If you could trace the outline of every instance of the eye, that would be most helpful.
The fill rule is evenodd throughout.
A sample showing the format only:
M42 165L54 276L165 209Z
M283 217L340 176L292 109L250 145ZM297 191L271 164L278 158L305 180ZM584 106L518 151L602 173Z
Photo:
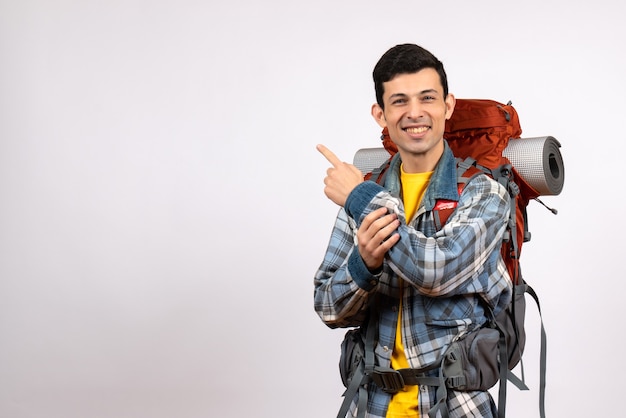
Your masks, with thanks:
M406 99L404 98L398 98L392 101L393 106L394 105L398 105L406 103Z

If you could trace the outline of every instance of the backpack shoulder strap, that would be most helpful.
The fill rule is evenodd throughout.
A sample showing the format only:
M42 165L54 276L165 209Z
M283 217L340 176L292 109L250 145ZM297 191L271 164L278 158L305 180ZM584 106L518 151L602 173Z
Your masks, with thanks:
M380 166L364 176L365 180L375 181L377 184L383 185L387 174L387 171L390 166L391 158L389 158Z

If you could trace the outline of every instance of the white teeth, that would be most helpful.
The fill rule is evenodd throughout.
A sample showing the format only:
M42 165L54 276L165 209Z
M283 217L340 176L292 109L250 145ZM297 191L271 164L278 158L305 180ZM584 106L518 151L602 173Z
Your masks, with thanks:
M406 132L415 134L424 132L429 128L427 127L415 127L413 128L406 128Z

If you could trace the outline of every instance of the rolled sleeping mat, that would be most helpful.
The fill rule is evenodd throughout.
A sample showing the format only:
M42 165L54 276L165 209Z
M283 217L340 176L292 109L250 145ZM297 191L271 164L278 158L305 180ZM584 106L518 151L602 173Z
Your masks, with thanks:
M355 154L353 160L353 165L357 167L364 175L378 168L391 157L389 153L384 147L378 147L376 148L363 148L358 150Z
M553 136L545 136L544 137L522 138L510 140L507 146L503 151L503 156L509 159L511 163L521 177L541 195L557 195L561 193L564 182L564 166L562 156L559 149L561 145Z
M559 195L564 183L564 166L562 156L559 149L561 145L554 137L550 136L543 137L521 138L510 140L502 155L508 159L521 177L541 195ZM389 158L389 153L382 147L375 148L364 148L357 151L352 162L364 174L370 172L379 167Z

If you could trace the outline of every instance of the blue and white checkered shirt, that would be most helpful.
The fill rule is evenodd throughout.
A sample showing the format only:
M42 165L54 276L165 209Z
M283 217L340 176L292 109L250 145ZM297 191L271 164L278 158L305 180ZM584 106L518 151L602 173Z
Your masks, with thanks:
M421 368L437 361L454 338L483 324L486 318L481 299L487 302L496 314L508 304L511 298L512 284L500 252L501 243L509 216L510 202L508 193L503 186L484 175L475 176L458 195L456 160L446 143L444 152L434 172L420 207L412 220L407 224L400 195L399 156L393 158L383 187L371 181L363 182L353 190L337 217L323 261L315 276L314 306L322 321L332 328L360 326L367 317L369 300L376 294L376 308L379 313L378 342L376 348L376 361L379 366L389 366L394 343L401 293L403 346L411 368ZM397 231L401 239L388 251L380 274L372 274L365 265L357 249L356 234L364 216L383 206L397 214L401 224ZM490 417L497 411L488 392L463 392L449 390L448 407L451 417L481 416ZM367 417L384 417L391 396L372 384L369 388ZM442 229L437 232L431 211L439 199L458 201L458 206ZM419 401L420 416L425 417L436 402L436 387L422 386L420 390ZM348 416L356 416L356 403L353 403Z

